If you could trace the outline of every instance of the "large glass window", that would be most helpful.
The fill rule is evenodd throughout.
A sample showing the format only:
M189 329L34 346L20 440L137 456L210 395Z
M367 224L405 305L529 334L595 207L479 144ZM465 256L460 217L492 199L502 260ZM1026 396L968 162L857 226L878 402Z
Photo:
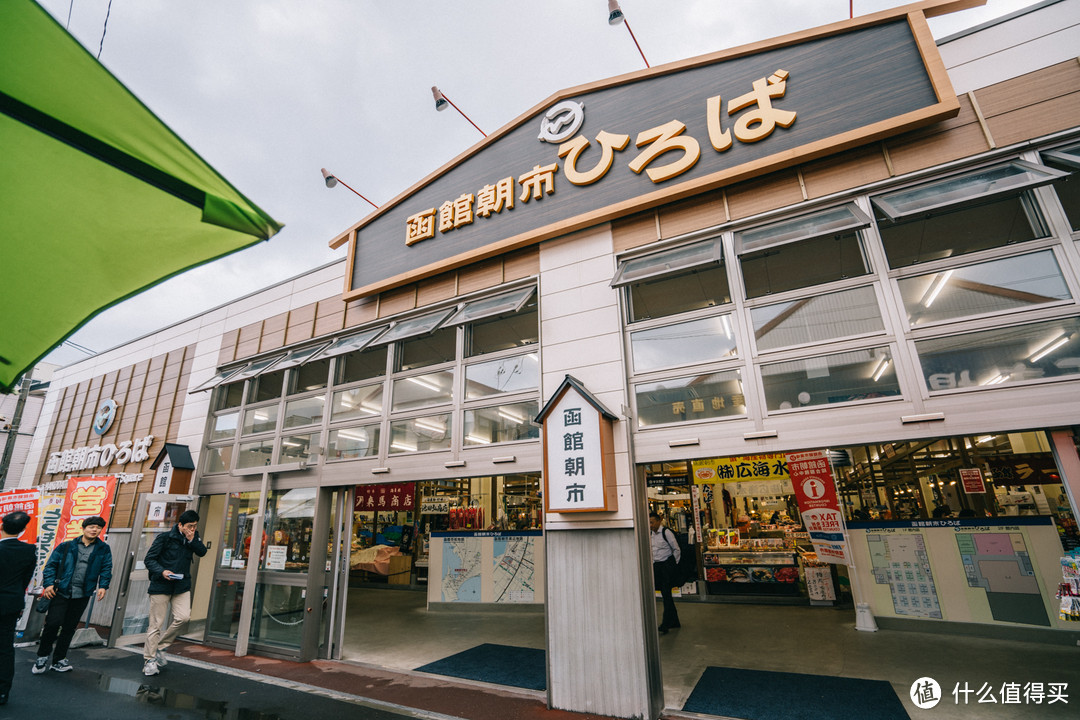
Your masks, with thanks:
M336 421L366 417L376 417L382 414L382 407L383 385L380 384L354 388L337 392L333 394L332 420Z
M668 379L656 382L635 385L638 428L664 424L744 415L746 410L740 371L728 371Z
M205 459L204 472L209 474L225 472L231 469L233 450L233 445L215 447L208 447L205 454Z
M338 384L346 384L380 377L386 374L388 346L380 346L363 351L351 352L342 356L338 363Z
M1026 381L1075 375L1080 372L1080 318L1072 317L1050 321L919 341L915 343L928 389L934 391L968 387L983 387L1018 383Z
M757 346L761 351L796 345L826 341L863 334L882 331L884 327L880 310L873 287L866 286L844 291L814 296L753 308L751 314Z
M327 387L328 383L330 364L329 358L318 360L295 367L289 375L289 394L294 394L312 391Z
M465 369L465 394L467 400L491 396L498 394L533 390L538 387L539 375L539 361L535 353L471 364Z
M871 399L899 395L900 390L890 352L887 347L877 347L765 365L761 367L762 380L768 410L777 410Z
M825 236L786 244L740 255L739 260L748 299L770 294L807 287L848 278L866 275L870 271L861 246L859 234L854 232L831 236Z
M631 348L635 372L641 373L668 367L718 360L736 356L736 343L729 315L720 315L631 333Z
M451 423L452 417L449 413L393 422L390 426L390 454L422 451L450 449L451 443Z
M629 314L631 322L662 317L728 303L731 301L726 269L722 265L693 270L673 277L665 277L629 284Z
M379 451L380 425L367 425L365 426L335 429L330 431L327 452L327 459L351 459L375 456Z
M469 323L466 327L467 358L535 344L539 341L539 326L537 305L535 299L531 299L519 312L479 320Z
M748 299L868 274L869 268L863 252L859 230L869 225L870 219L854 204L849 203L736 233L736 246Z
M431 334L400 341L398 345L398 354L397 371L406 371L422 367L449 362L454 360L456 356L456 344L457 334L456 327L451 326L440 329Z
M1016 310L1053 302L1071 297L1053 252L1045 251L1012 257L905 278L897 280L911 326L987 313Z
M289 428L321 423L324 415L326 400L325 395L317 395L288 401L286 404L283 428Z
M274 445L274 440L270 439L254 442L240 444L237 460L237 468L247 468L263 466L271 464Z
M210 441L212 442L235 438L239 416L238 412L218 414L214 419L210 434Z
M533 424L532 420L539 411L538 402L526 402L465 411L464 445L480 445L529 439L537 439L539 435L539 426Z
M263 374L251 379L248 384L249 385L248 402L255 403L280 398L282 394L285 371L281 370Z
M1045 152L1041 155L1044 162L1054 168L1071 173L1068 177L1055 180L1053 187L1056 192L1071 226L1072 232L1080 231L1080 172L1080 144Z
M279 411L278 405L268 405L255 408L250 408L245 411L242 434L245 436L265 432L276 430Z
M438 372L409 377L393 381L393 393L392 408L394 412L404 411L446 403L453 402L453 391L454 373L452 369Z
M320 433L286 436L282 438L278 461L280 463L308 462L318 450L320 439Z

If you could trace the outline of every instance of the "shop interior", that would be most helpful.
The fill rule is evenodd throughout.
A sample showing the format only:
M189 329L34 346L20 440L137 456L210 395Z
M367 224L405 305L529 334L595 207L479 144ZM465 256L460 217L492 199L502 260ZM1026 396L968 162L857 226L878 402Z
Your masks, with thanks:
M684 537L697 553L698 581L682 587L681 594L708 601L771 597L771 602L826 604L851 602L846 568L819 562L802 526L790 479L776 477L767 468L783 454L718 459L748 468L743 474L710 483L694 482L696 468L709 464L708 460L674 462L644 465L650 510L661 513L667 526ZM1053 456L1048 435L1043 430L917 440L827 449L847 523L875 523L910 520L933 520L1040 515L1053 518L1064 552L1080 546L1075 514Z
M537 473L429 481L399 484L399 490L409 495L408 510L403 499L395 507L375 507L369 510L363 486L358 487L352 522L350 566L350 587L395 585L399 588L423 589L429 581L428 564L433 533L453 532L536 530L542 529L541 476Z

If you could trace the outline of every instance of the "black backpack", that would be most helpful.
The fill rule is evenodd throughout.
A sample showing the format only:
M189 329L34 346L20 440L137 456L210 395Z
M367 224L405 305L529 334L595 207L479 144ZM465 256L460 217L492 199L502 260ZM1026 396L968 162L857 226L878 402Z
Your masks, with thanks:
M684 535L674 532L665 526L663 530L668 536L675 538L680 551L680 558L673 578L675 586L680 586L698 579L695 547L686 542Z

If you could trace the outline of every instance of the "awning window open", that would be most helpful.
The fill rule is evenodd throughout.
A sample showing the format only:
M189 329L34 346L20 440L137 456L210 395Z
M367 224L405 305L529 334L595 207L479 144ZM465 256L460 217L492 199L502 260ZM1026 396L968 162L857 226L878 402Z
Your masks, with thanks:
M275 370L278 368L272 367L286 356L282 354L254 361L239 373L228 378L230 382L236 382L257 376L271 369Z
M454 308L450 308L401 321L393 325L384 335L380 336L374 344L381 345L400 340L431 333L441 326L454 310Z
M622 261L610 286L618 287L647 279L653 279L686 271L695 268L712 265L719 266L723 261L722 243L719 238L694 243L647 255Z
M361 350L367 346L377 337L386 330L388 326L384 325L358 333L340 338L325 347L320 351L310 356L302 362L307 362L334 357L355 351Z
M466 323L493 316L518 312L533 296L536 288L529 287L500 294L492 297L476 300L466 303L446 321L445 325L454 325Z
M188 392L188 394L209 390L231 379L241 371L247 368L249 365L241 365L220 371L208 380Z
M831 235L847 234L869 226L871 221L869 217L853 203L843 205L735 233L737 253L741 255L775 246Z
M330 343L324 343L303 348L293 350L280 362L274 366L274 371L302 365L307 362L316 354L325 348L329 347Z
M1071 146L1042 152L1041 157L1046 161L1054 162L1074 170L1080 170L1080 144Z
M957 207L1017 194L1025 190L1048 184L1070 174L1064 171L1018 160L1014 161L871 198L873 205L893 223L916 216L927 215L938 209Z

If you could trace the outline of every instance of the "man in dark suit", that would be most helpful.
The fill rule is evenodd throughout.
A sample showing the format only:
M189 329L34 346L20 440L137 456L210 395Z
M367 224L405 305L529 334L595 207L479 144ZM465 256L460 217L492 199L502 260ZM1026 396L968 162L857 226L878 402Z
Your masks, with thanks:
M31 517L23 511L15 511L4 516L0 524L0 705L7 704L14 672L14 637L16 624L24 608L26 590L33 575L36 563L36 550L34 545L20 541L18 537L25 529Z

